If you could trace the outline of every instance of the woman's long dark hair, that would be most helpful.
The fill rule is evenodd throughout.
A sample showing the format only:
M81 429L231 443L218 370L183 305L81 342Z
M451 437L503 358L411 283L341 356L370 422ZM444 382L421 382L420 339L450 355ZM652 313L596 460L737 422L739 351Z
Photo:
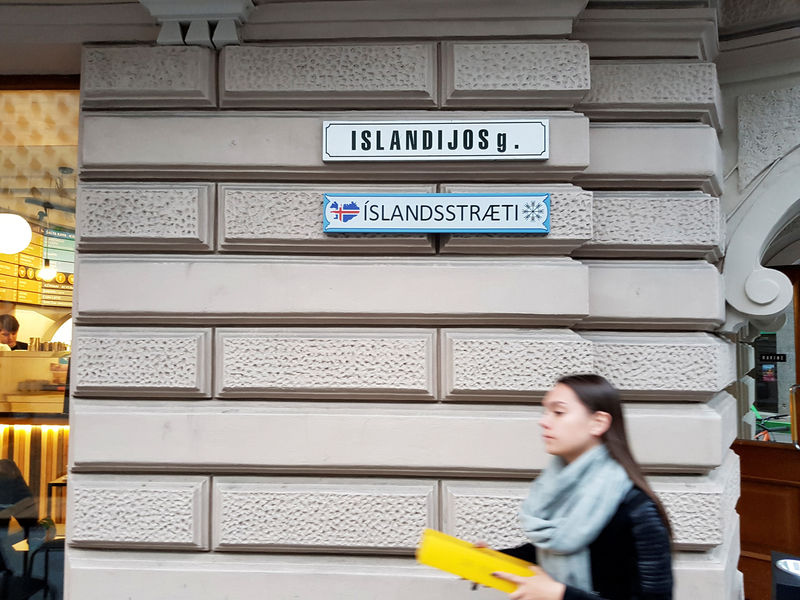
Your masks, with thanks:
M601 438L607 448L610 455L624 468L634 485L642 490L654 503L671 537L672 533L668 516L662 504L647 482L638 463L634 459L629 446L622 412L619 392L602 376L594 374L576 374L562 377L556 382L568 386L591 412L603 411L611 415L611 425Z

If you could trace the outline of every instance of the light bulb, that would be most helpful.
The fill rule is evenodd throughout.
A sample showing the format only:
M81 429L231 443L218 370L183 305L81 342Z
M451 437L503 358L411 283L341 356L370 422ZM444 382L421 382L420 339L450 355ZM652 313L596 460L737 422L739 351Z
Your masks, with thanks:
M56 277L57 273L56 269L50 265L49 259L45 259L45 263L43 268L37 273L40 279L47 282L52 281Z
M27 248L31 241L32 237L32 232L29 223L22 217L18 215L9 213L0 213L0 253L5 254L16 254Z

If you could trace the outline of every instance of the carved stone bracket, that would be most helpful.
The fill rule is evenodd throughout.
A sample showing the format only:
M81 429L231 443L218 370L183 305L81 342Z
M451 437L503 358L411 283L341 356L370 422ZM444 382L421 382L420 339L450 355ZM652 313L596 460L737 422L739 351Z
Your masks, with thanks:
M197 45L213 48L220 48L227 45L238 45L241 41L240 28L254 8L252 0L139 0L162 26L157 41L161 45Z
M729 318L724 329L733 331L741 326L744 319L762 323L779 318L792 301L793 289L788 277L776 270L763 267L761 261L769 244L787 223L791 222L800 212L800 195L796 188L797 170L800 166L800 151L795 150L786 155L775 164L775 168L758 186L748 198L744 216L737 227L730 235L723 272L726 288L726 299L729 306Z

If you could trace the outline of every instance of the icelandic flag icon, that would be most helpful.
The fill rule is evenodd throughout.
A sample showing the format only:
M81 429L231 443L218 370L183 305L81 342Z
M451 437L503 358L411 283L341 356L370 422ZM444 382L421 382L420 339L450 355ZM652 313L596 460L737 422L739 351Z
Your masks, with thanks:
M351 202L344 204L340 207L338 202L333 201L329 206L331 214L333 214L335 219L337 219L343 223L345 223L359 215L360 210L358 206L355 202Z

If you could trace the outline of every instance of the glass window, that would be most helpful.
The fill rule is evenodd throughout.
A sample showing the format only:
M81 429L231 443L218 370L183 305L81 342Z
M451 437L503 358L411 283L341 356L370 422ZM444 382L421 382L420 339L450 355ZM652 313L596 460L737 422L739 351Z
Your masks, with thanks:
M66 518L65 499L69 437L68 400L72 297L74 283L75 227L79 90L0 90L0 238L8 242L13 235L3 227L17 227L22 234L22 247L3 247L0 257L0 568L19 576L48 581L52 597L61 598L63 586L63 538Z

